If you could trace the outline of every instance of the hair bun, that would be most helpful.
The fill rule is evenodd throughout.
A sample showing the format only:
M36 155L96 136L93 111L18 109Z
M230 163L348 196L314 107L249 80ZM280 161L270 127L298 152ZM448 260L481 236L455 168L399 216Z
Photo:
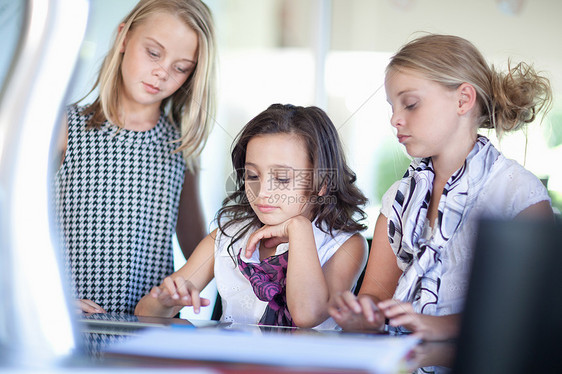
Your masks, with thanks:
M534 121L537 113L541 112L543 108L549 108L551 101L551 90L549 80L535 71L532 66L522 62L513 67L508 63L508 68L507 73L492 71L492 90L491 117L495 122L495 126L488 123L482 127L495 127L498 134L505 132L516 131L525 125Z

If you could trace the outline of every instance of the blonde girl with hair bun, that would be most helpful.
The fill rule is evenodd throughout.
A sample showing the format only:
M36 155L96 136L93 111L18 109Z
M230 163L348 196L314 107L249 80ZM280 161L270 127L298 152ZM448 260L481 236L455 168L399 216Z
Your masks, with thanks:
M68 105L61 149L62 161L56 176L56 214L66 266L80 310L93 313L104 312L132 313L140 298L173 271L172 239L174 231L186 259L207 232L199 199L198 180L198 159L213 126L215 109L215 73L216 45L213 17L208 7L200 0L140 0L117 27L115 41L104 60L98 77L91 91L98 90L98 96L90 105Z
M429 35L415 40L404 47L399 54L395 55L387 68L387 73L391 70L407 70L419 72L428 79L451 89L457 88L461 83L468 83L473 86L477 94L476 100L480 115L476 121L480 128L495 129L500 138L503 133L518 130L526 124L533 122L538 113L550 107L552 96L549 80L535 71L532 67L523 61L512 67L510 62L506 72L496 70L493 66L489 66L483 56L472 43L463 38L447 35Z
M483 217L506 219L534 216L544 219L554 219L547 191L538 178L514 161L504 157L487 138L478 134L478 128L494 128L498 135L519 129L532 121L550 106L552 94L548 79L538 73L528 64L520 63L503 72L489 66L480 52L468 41L455 35L430 35L420 37L404 45L391 59L386 70L385 88L392 111L391 124L396 130L397 139L413 159L403 178L395 183L383 197L381 212L377 220L365 276L358 297L349 292L341 293L330 310L331 316L346 330L387 330L394 334L413 333L425 340L445 340L457 336L467 288L471 261L478 220Z

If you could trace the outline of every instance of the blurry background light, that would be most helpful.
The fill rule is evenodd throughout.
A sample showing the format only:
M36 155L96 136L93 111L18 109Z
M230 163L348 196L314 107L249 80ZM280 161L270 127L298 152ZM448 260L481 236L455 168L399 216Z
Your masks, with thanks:
M61 121L60 114L87 22L88 4L87 0L29 0L21 8L23 15L21 38L13 62L3 85L0 106L0 175L2 236L0 246L3 289L3 301L0 307L1 345L8 353L5 358L9 364L32 367L49 367L63 359L76 349L74 332L66 295L61 279L60 260L53 244L56 239L51 235L50 174L50 143L54 130Z
M497 0L497 4L499 9L504 13L507 15L514 15L519 14L524 4L524 0Z

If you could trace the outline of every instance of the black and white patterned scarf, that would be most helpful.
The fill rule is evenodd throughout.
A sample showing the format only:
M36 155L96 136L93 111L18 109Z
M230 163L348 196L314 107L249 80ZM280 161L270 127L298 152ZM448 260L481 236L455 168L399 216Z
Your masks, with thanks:
M441 254L446 245L467 216L487 179L492 166L500 154L486 137L479 136L474 147L467 157L463 165L451 177L445 186L439 202L437 222L429 239L425 237L424 232L428 208L432 192L434 175L431 158L417 159L411 163L399 186L388 222L388 233L391 246L396 254L403 271L393 298L405 302L412 302L415 312L436 316L442 272Z

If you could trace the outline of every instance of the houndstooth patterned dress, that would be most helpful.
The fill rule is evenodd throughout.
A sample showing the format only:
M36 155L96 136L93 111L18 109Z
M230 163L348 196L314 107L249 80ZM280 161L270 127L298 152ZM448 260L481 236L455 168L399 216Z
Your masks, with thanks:
M92 300L109 312L132 313L139 299L173 271L172 235L175 229L181 189L186 165L180 153L172 153L175 148L171 141L179 138L179 131L162 115L154 128L144 132L121 130L107 122L98 129L86 129L87 117L80 114L81 107L71 106L67 109L68 121L68 144L63 164L56 174L55 185L55 207L60 240L64 248L65 272L71 279L75 298Z

